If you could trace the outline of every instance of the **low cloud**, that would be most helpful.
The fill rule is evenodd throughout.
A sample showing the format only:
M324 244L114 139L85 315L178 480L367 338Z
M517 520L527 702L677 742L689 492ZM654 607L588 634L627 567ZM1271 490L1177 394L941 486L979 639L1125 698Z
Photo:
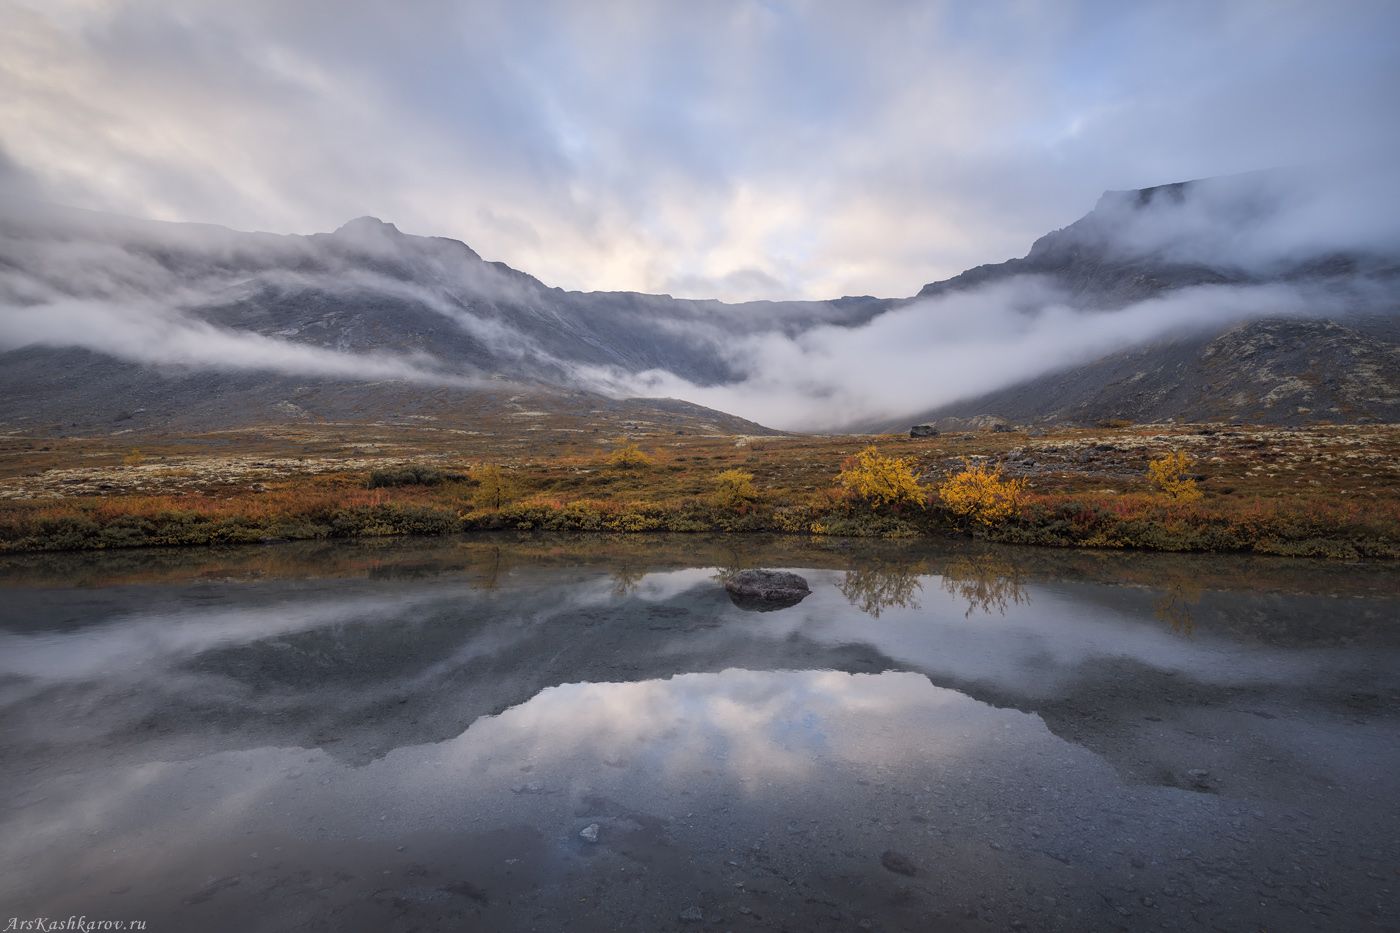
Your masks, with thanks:
M239 233L215 227L158 224L29 204L25 210L11 210L0 225L0 351L36 346L81 348L144 364L206 370L247 370L358 381L399 380L423 384L466 387L482 384L487 376L444 362L426 351L353 350L317 344L239 327L241 312L226 325L217 319L221 308L256 309L264 296L316 294L348 301L368 295L425 308L445 318L498 357L559 365L504 322L470 313L431 286L443 264L430 248L417 257L425 284L374 270L373 262L401 259L401 253L373 253L361 242ZM467 271L470 293L488 298L518 297L519 286L488 265L456 263L452 267ZM436 249L462 249L445 243Z
M348 353L220 327L184 317L169 307L151 304L61 298L22 307L0 307L0 349L14 349L31 346L78 347L139 363L207 370L250 370L358 381L399 380L428 384L470 386L481 381L445 371L428 355L414 357L385 353Z
M1042 278L1023 276L990 286L912 303L884 314L858 328L822 326L793 337L769 333L740 338L731 348L745 376L738 382L701 387L661 370L632 374L596 369L582 371L579 377L610 391L631 395L675 397L736 414L770 426L793 430L828 430L895 419L982 394L1155 339L1264 317L1332 315L1371 304L1380 297L1355 288L1286 286L1282 284L1185 288L1111 312L1076 309L1064 292Z
M1142 195L1135 191L1109 192L1090 215L1070 228L1075 243L1116 259L1151 258L1154 262L1192 264L1256 275L1275 275L1298 263L1336 255L1393 260L1400 255L1400 212L1392 207L1400 201L1400 170L1393 161L1347 160L1324 164L1267 170L1160 187Z

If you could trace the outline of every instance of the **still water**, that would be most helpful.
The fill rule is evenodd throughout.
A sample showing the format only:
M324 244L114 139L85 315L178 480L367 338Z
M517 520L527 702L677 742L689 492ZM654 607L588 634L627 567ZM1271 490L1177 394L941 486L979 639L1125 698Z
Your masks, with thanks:
M146 920L148 930L885 930L1396 929L1400 921L1400 594L1392 566L1236 558L1054 552L952 544L816 542L667 536L620 538L473 538L193 551L11 557L0 561L0 919L29 917ZM743 611L721 587L726 573L752 567L792 570L808 579L812 595L781 612Z

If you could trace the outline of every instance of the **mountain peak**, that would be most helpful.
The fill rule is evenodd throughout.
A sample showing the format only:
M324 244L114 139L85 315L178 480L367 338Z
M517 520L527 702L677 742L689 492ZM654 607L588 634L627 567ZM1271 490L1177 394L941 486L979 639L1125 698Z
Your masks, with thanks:
M366 235L375 236L389 236L402 235L395 225L373 216L366 215L350 220L335 230L335 235L348 235L357 237Z

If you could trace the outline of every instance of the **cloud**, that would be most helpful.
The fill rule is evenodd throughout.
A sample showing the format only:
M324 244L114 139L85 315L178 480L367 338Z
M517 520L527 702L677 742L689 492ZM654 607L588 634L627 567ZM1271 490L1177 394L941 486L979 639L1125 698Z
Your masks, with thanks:
M451 235L558 286L728 298L906 294L969 266L1022 253L1035 235L1074 219L1104 188L1122 188L1400 148L1400 118L1391 98L1400 81L1400 7L1392 3L1168 2L1107 5L1093 1L999 7L893 0L878 7L777 0L763 3L579 2L374 4L123 0L0 0L0 121L11 160L57 201L122 213L286 232L328 230L361 213L394 218L406 230Z
M236 330L220 328L198 320L190 320L161 305L61 298L23 307L5 307L0 315L0 349L14 349L30 346L79 347L141 363L209 370L250 370L358 381L400 380L425 384L469 386L481 382L465 375L446 372L430 357L379 353L347 353Z
M608 369L586 369L581 375L598 386L621 394L680 398L787 430L828 430L897 418L991 391L1099 357L1110 352L1174 334L1224 327L1252 318L1336 314L1367 306L1379 296L1331 284L1314 287L1280 284L1183 288L1115 311L1083 310L1052 283L1036 276L1019 276L996 284L908 304L855 328L820 326L794 337L771 332L739 339L731 347L744 376L731 384L700 386L660 369L632 375Z
M1146 192L1109 192L1090 215L1072 226L1064 239L1117 260L1147 258L1159 263L1195 264L1259 275L1284 273L1292 265L1340 254L1392 261L1400 254L1400 213L1390 207L1400 201L1400 169L1391 161L1360 160L1322 166L1292 167L1203 180L1184 186L1170 186Z

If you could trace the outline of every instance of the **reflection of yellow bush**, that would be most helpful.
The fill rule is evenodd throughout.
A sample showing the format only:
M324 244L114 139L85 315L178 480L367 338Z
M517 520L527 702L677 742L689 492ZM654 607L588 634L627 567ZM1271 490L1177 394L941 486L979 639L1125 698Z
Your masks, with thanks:
M873 445L844 462L837 480L850 496L877 508L884 505L897 505L904 502L920 505L924 502L925 494L914 472L912 460L881 455Z
M1186 474L1193 463L1184 451L1172 451L1159 458L1150 461L1148 465L1148 474L1150 482L1167 498L1175 501L1189 502L1201 499L1202 495L1193 478Z
M608 455L607 464L611 467L619 469L637 469L650 466L654 463L654 459L645 453L634 443L624 438L620 438L615 449Z
M968 602L967 617L977 610L991 615L993 610L1003 615L1009 604L1029 604L1029 599L1016 566L1005 559L987 555L960 557L949 561L942 570L941 585L945 591Z
M738 469L728 469L715 476L713 497L716 504L722 507L733 508L752 502L758 498L758 493L753 483L754 474Z
M847 571L838 588L854 607L878 619L883 610L890 607L915 609L919 608L918 594L922 588L916 569L909 566L875 566Z
M631 566L623 566L612 571L611 576L613 582L612 593L615 598L621 598L631 595L637 588L647 572L644 568Z
M938 488L938 495L943 504L956 515L985 526L997 524L1014 514L1026 486L1025 479L1004 479L1000 466L994 468L985 463L976 465L964 460L964 469L947 478Z
M1154 605L1154 615L1169 625L1173 631L1189 637L1194 633L1194 619L1192 608L1201 600L1204 590L1198 583L1190 579L1181 578L1168 580L1162 594Z

